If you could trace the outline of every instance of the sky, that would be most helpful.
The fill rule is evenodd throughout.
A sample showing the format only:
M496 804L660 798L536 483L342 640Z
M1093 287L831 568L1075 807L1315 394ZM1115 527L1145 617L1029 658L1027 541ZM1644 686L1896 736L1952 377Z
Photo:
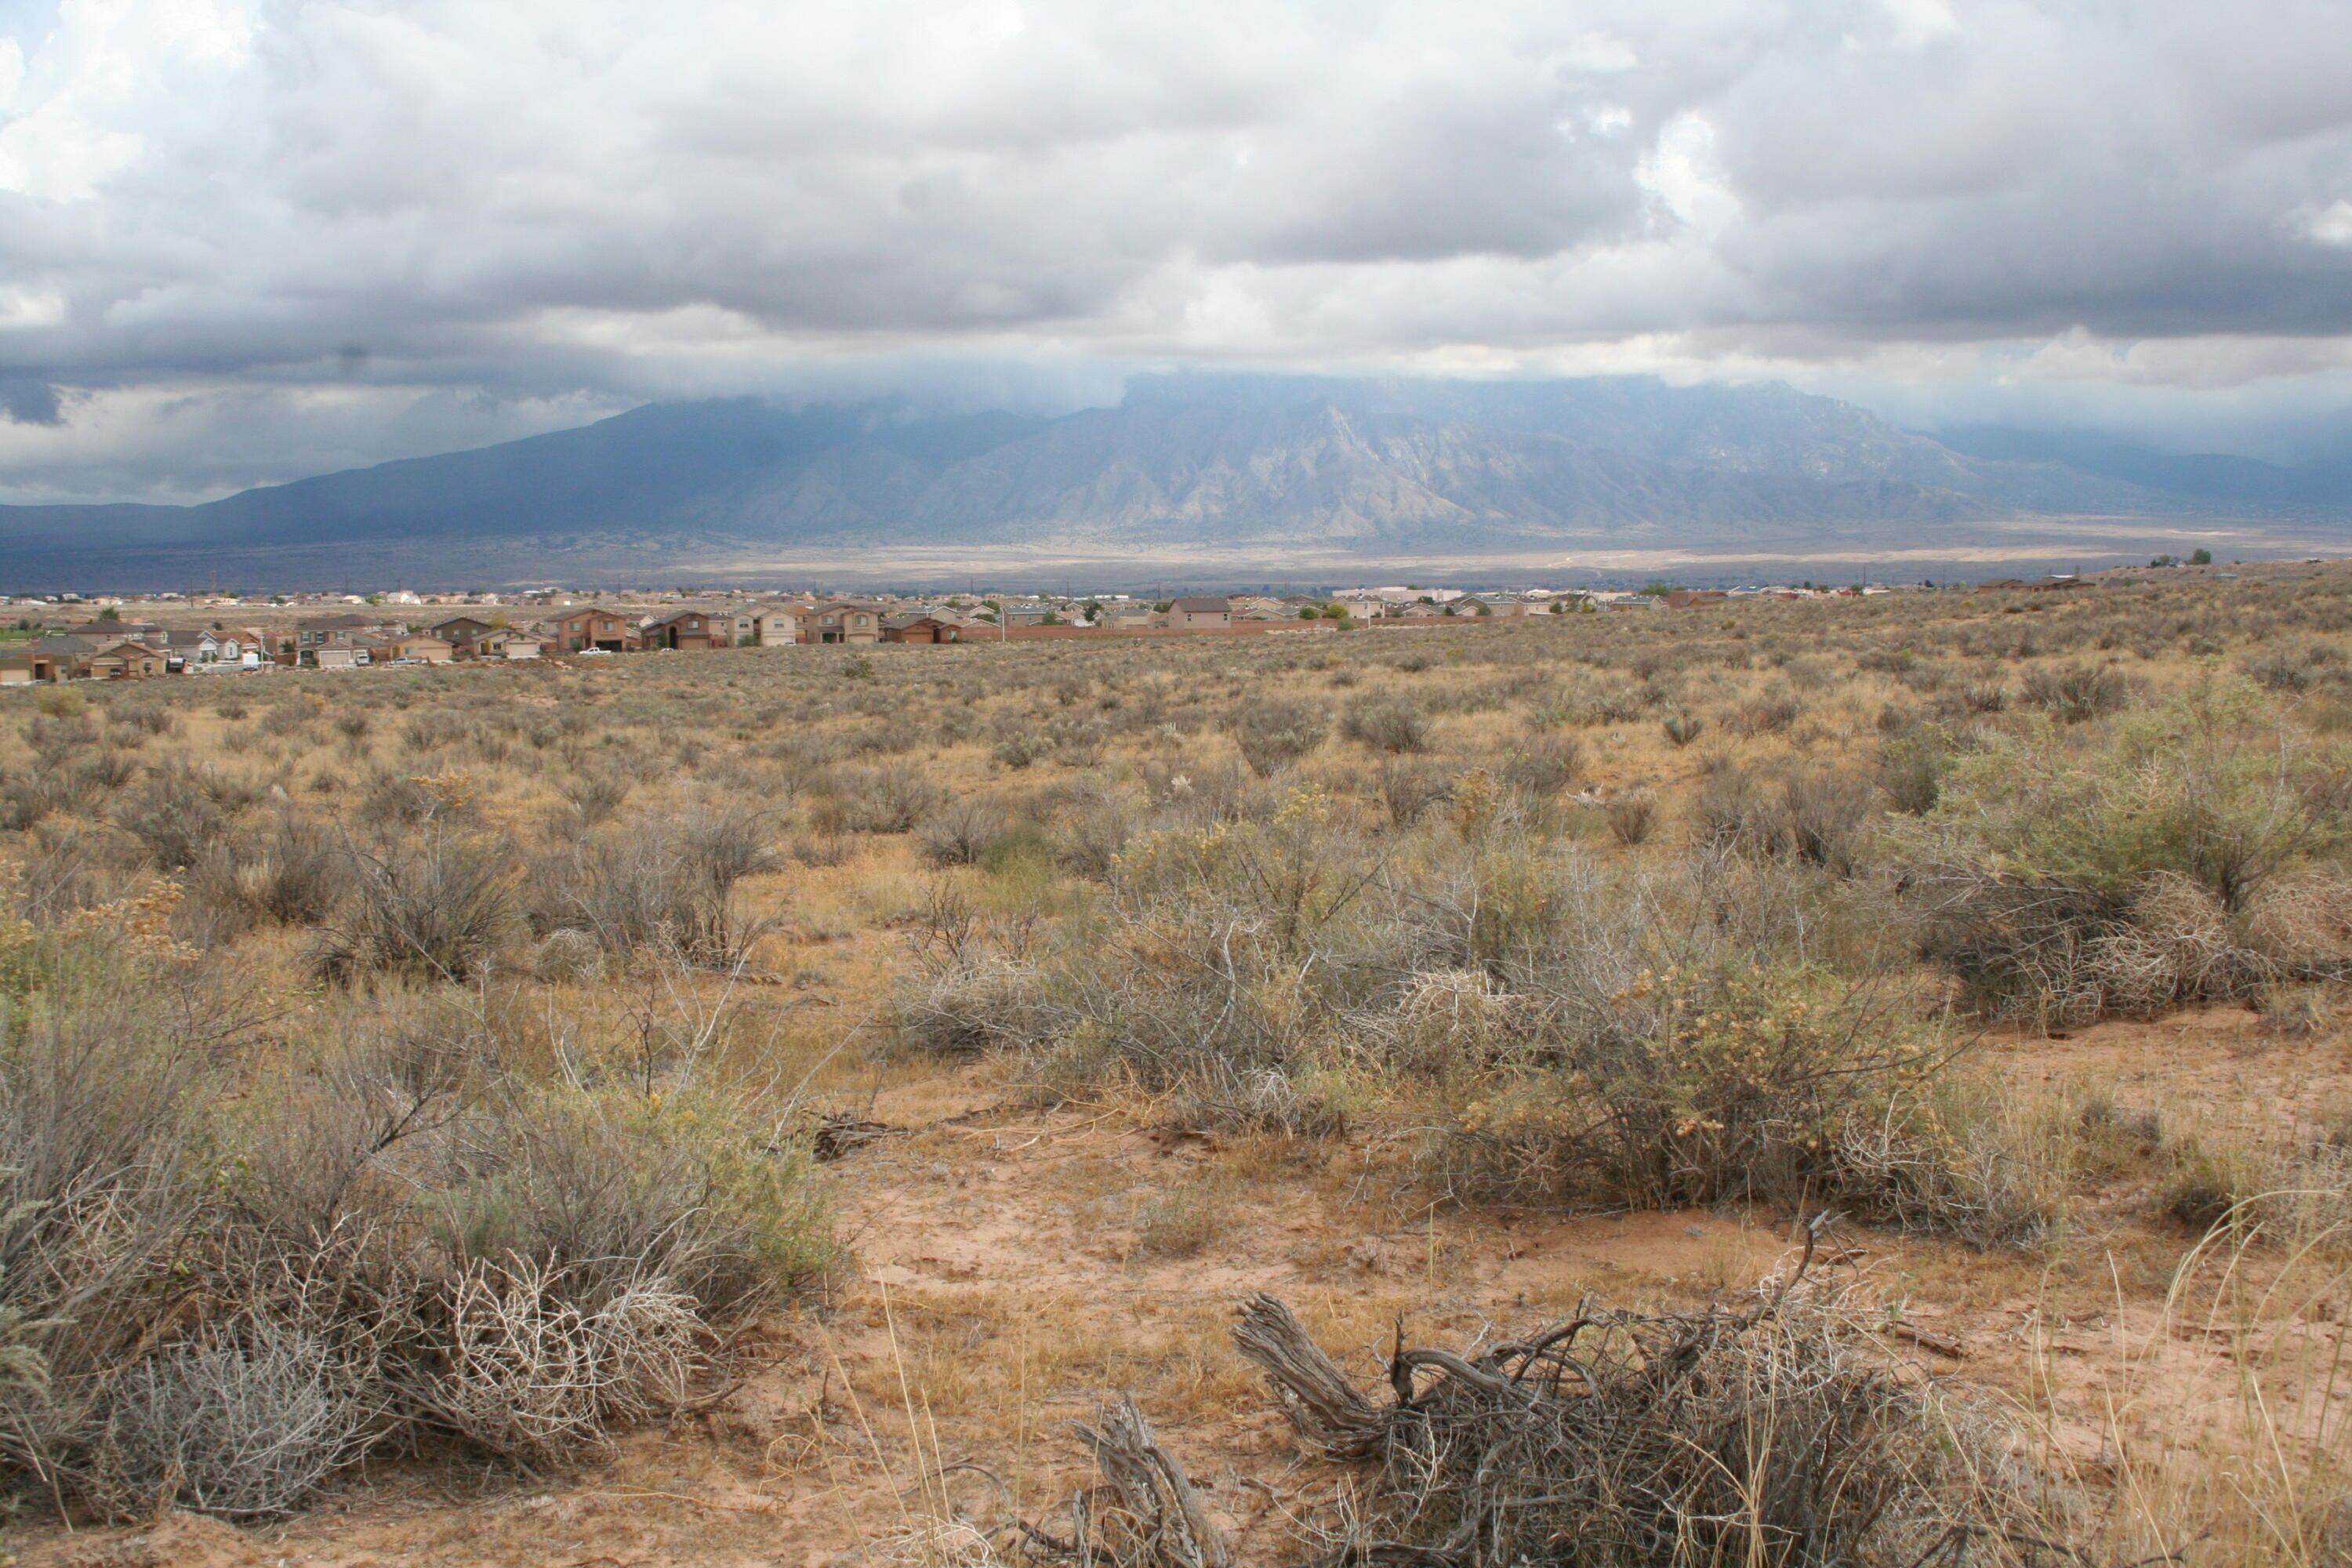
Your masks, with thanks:
M2306 459L2352 430L2352 63L2343 0L0 0L0 500L202 500L251 484L578 425L651 399L754 394L791 401L882 395L1049 411L1114 400L1128 374L1182 366L1503 377L1651 371L1680 381L1776 379L1859 401L1916 428L1976 422L2108 428L2162 446Z

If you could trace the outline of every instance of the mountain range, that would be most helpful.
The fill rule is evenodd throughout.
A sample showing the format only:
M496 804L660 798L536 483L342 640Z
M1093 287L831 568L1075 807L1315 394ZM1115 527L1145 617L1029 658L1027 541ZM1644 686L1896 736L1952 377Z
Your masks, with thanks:
M2292 468L2234 457L2174 457L2106 437L1975 427L1934 437L1901 429L1855 405L1777 385L1674 386L1648 376L1506 383L1189 374L1137 378L1119 405L1052 418L997 412L938 414L902 401L790 409L751 399L649 405L582 428L265 487L194 506L0 506L0 588L135 588L200 584L296 587L403 579L421 586L653 579L688 567L708 577L790 562L1006 557L1038 552L1108 563L1173 552L1200 560L1478 560L1553 552L1672 551L1687 557L1851 558L1947 548L1956 559L2057 538L2088 520L2118 557L2142 552L2130 522L2159 542L2205 521L2252 526L2245 537L2352 538L2352 467Z

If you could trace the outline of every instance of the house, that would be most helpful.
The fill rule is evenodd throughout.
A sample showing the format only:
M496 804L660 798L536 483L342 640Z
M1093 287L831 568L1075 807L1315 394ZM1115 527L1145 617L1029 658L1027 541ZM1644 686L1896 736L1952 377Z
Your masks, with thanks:
M376 617L354 614L309 618L297 623L295 639L298 663L315 664L317 652L325 648L350 649L359 638L383 636L399 628Z
M760 606L742 618L748 624L752 642L761 647L793 646L803 640L813 640L803 637L804 617L816 607L814 601L802 600Z
M426 628L434 636L450 643L456 658L469 658L479 657L478 641L499 628L470 616L459 616L436 624Z
M86 662L104 643L102 639L68 635L52 635L40 637L10 654L8 663L21 665L25 672L22 679L44 683L66 680L86 674Z
M592 605L576 608L548 622L552 648L559 653L573 653L593 650L615 653L631 650L640 646L637 631L628 619L611 611Z
M63 635L80 637L98 642L106 642L127 639L160 647L167 635L163 627L153 624L101 620L68 626Z
M897 643L949 643L960 640L961 630L961 626L933 615L925 614L888 617L884 621L882 636L884 641Z
M486 635L476 641L477 657L484 658L497 658L510 660L540 658L547 640L538 633L502 629Z
M395 659L410 659L431 663L451 662L455 656L455 649L450 642L431 633L409 633L391 639L392 657Z
M1173 600L1168 613L1167 626L1173 630L1223 629L1232 625L1229 601L1221 597L1185 597Z
M1294 620L1298 618L1299 606L1288 604L1280 599L1257 595L1236 597L1227 602L1229 614L1236 620Z
M81 662L80 671L90 679L145 679L158 677L167 673L167 655L162 650L134 639L119 639L100 645Z
M209 630L173 630L165 634L164 648L167 658L167 668L175 671L184 671L192 668L217 662L222 656L222 640Z
M871 602L840 601L814 606L802 620L802 640L820 643L874 644L882 640L881 629L885 616L881 606Z
M1669 608L1700 607L1727 603L1728 595L1722 590L1686 589L1673 589L1664 595L1664 605Z
M700 651L735 647L737 639L735 615L689 607L649 623L639 630L642 647Z

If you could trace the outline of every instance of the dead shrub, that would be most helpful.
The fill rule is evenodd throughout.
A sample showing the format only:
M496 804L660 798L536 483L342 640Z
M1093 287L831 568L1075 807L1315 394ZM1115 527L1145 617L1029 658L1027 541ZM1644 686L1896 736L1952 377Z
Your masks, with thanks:
M621 959L648 949L696 964L725 969L738 964L763 927L744 922L735 906L735 890L745 877L771 869L776 863L764 815L747 806L694 807L677 816L639 821L571 847L538 867L531 879L530 924L541 937L564 930L585 931L609 954Z
M249 1321L238 1333L216 1333L169 1347L131 1365L109 1393L96 1469L99 1486L125 1513L152 1510L160 1498L229 1519L250 1520L282 1515L301 1506L326 1478L355 1458L376 1434L380 1417L371 1399L372 1366L351 1364L333 1341L266 1315Z
M2009 701L2009 689L2004 682L1995 679L1969 682L1962 688L1962 702L1965 711L1975 714L1993 714L2005 710Z
M1550 798L1565 791L1578 778L1581 758L1581 744L1572 736L1542 736L1532 739L1512 754L1502 769L1502 778L1508 786L1534 798Z
M1235 710L1229 724L1244 762L1258 777L1269 777L1313 751L1328 733L1328 715L1319 704L1299 700L1262 699L1244 702Z
M140 789L117 805L113 821L145 846L159 870L178 871L192 866L228 832L229 817L205 782L183 765L152 768Z
M1735 707L1724 718L1726 728L1750 737L1788 731L1805 711L1803 701L1796 697L1783 693L1764 695Z
M1133 810L1119 795L1097 783L1086 781L1074 788L1053 813L1053 845L1055 860L1069 873L1093 880L1106 879L1138 829Z
M817 800L814 816L817 826L843 831L889 834L908 833L945 797L947 793L916 769L844 768L833 777L834 794Z
M969 796L952 799L927 815L914 830L913 838L918 853L936 866L967 866L979 863L990 847L1007 830L1004 814L992 804Z
M1413 826L1433 807L1451 798L1454 776L1435 763L1393 760L1382 763L1378 777L1379 795L1392 825L1401 830Z
M1432 737L1429 717L1423 709L1403 698L1372 698L1349 706L1341 722L1343 735L1375 751L1393 754L1423 753L1429 749Z
M2111 667L2072 664L2061 667L2039 667L2028 671L2022 682L2023 700L2064 722L2078 723L2107 717L2125 710L2134 700L2132 679Z
M1591 724L1628 724L1643 717L1654 706L1653 694L1643 687L1620 678L1596 682L1583 693L1580 707L1582 719Z
M2326 686L2344 683L2352 674L2345 649L2337 644L2317 639L2295 649L2279 648L2263 658L2248 661L2245 673L2268 690L2301 696Z
M342 986L364 984L381 976L462 983L477 974L516 931L513 860L503 844L488 837L444 831L415 840L389 841L372 849L347 844L342 857L352 891L333 923L323 926L311 962L321 978Z
M474 726L463 714L448 710L433 710L412 716L402 728L403 742L413 752L426 753L463 743L473 735Z
M1700 842L1706 847L1760 858L1791 858L1844 875L1854 869L1874 803L1874 792L1869 782L1834 768L1803 765L1789 768L1776 776L1759 776L1724 760L1710 768L1696 803Z
M423 1417L502 1457L531 1464L561 1459L600 1440L608 1425L643 1418L656 1409L682 1403L707 1328L691 1298L658 1278L631 1281L617 1290L583 1292L573 1270L519 1257L501 1263L476 1262L449 1287L437 1328L446 1365L420 1390Z
M1654 830L1657 816L1657 803L1654 795L1645 790L1622 794L1610 800L1605 809L1611 833L1621 843L1632 847L1646 842Z
M1244 1310L1233 1335L1310 1452L1375 1467L1320 1532L1332 1562L1564 1563L1627 1568L1670 1563L2021 1564L2043 1560L2052 1534L2030 1477L2001 1456L2009 1435L1890 1365L1903 1359L1883 1341L1884 1309L1812 1284L1798 1275L1764 1284L1748 1305L1661 1315L1590 1306L1576 1319L1460 1353L1399 1346L1388 1367L1396 1397L1382 1406L1360 1391L1280 1301L1262 1295Z
M604 772L582 772L558 781L554 788L565 803L571 821L583 827L593 827L610 820L625 802L632 788L630 781L617 773Z
M231 873L239 896L257 914L286 925L307 926L319 922L330 913L347 882L338 844L323 826L287 810L239 854Z
M1924 816L1934 809L1940 800L1943 778L1948 768L1951 745L1949 735L1937 728L1912 723L1900 725L1879 747L1878 781L1895 810L1915 816Z

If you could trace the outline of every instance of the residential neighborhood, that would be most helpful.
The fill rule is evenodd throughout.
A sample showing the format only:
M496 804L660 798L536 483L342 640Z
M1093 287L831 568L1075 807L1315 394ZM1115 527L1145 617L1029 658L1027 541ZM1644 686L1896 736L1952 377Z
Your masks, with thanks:
M1794 599L1922 591L1926 584L1824 586L1808 584L1693 589L1655 584L1635 591L1572 587L1478 591L1411 585L1354 588L1318 594L984 595L977 593L917 595L575 594L554 588L517 595L479 594L427 598L412 592L268 599L164 595L130 600L59 598L0 601L20 616L14 628L0 628L0 685L253 673L287 668L323 670L761 647L940 644L1135 636L1222 636L1456 623L1466 620L1686 608L1748 597ZM1979 591L2050 591L2076 584L2077 578L1984 584Z

